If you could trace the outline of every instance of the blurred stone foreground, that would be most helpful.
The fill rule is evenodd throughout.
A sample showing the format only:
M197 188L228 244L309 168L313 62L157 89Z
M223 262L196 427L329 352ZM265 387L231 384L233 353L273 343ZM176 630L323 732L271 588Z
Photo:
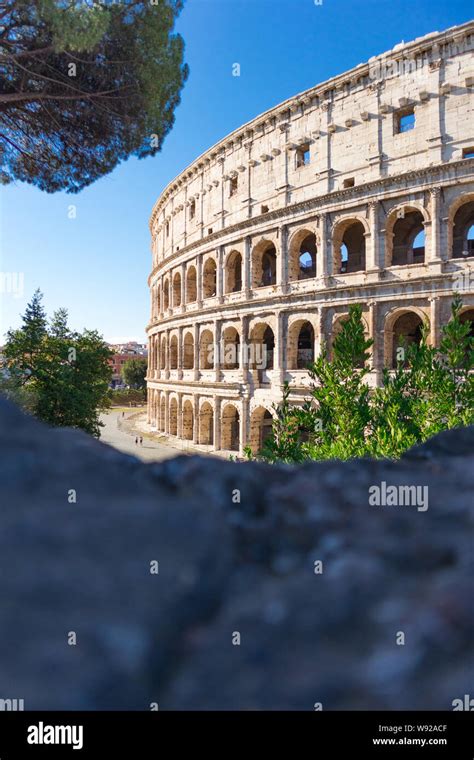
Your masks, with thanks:
M312 710L317 702L325 709L452 709L452 701L472 693L474 669L473 538L474 428L446 432L393 464L368 461L310 464L296 468L225 462L209 458L183 457L147 466L76 431L48 428L27 417L7 402L0 400L1 492L0 557L1 584L0 649L0 699L24 699L25 709L149 709L152 702L161 709L279 709ZM383 481L395 485L429 485L429 508L368 506L368 488ZM149 573L152 561L158 561L159 574ZM405 634L405 646L396 644L398 632ZM76 635L76 646L67 644L70 632ZM314 573L317 561L322 561L323 573Z

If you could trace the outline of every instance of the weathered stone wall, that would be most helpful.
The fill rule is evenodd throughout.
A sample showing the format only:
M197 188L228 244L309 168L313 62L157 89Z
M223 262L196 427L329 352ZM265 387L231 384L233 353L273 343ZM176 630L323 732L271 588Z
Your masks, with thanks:
M402 318L411 314L413 332L421 321L429 323L431 343L437 345L441 325L449 319L453 290L462 292L468 318L474 321L474 137L472 133L474 76L474 26L473 22L402 45L289 100L243 126L201 156L172 182L158 199L150 219L154 268L150 276L151 317L149 326L149 421L151 428L170 435L170 403L177 404L177 437L183 437L183 406L189 402L194 410L190 441L215 450L223 449L230 439L223 429L225 406L231 403L239 417L238 450L241 454L257 418L281 399L283 383L289 381L295 403L302 398L310 380L296 356L302 330L312 329L310 350L315 355L323 340L330 344L339 320L354 301L363 303L368 335L374 339L370 383L379 383L382 367L391 365ZM221 355L222 335L232 327L238 332L240 353L232 368L226 367ZM248 346L261 347L264 342L271 353L271 365L252 373L252 361L243 353ZM213 409L212 441L205 444L200 435L199 417L202 404ZM410 130L401 125L411 112L416 124ZM207 359L209 336L215 347L214 357ZM306 269L299 257L308 256ZM268 327L270 340L263 338Z
M452 709L452 701L472 692L474 665L473 553L474 429L450 431L413 450L397 464L370 461L311 464L297 468L223 462L211 458L183 457L148 466L72 430L46 428L0 399L0 569L2 580L2 614L0 618L0 699L24 699L26 709L149 709L153 702L161 709L280 709L313 710L316 703L324 709ZM368 488L383 481L395 485L428 486L428 509L368 505ZM151 563L158 563L158 573L150 573Z

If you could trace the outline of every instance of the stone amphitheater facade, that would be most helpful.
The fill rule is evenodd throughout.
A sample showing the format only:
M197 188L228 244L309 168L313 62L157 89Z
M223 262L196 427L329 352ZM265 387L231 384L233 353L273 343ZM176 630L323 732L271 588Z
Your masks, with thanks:
M206 152L166 187L153 208L150 220L153 266L149 279L152 315L149 323L148 418L149 428L207 450L241 453L247 444L257 451L270 426L275 404L281 400L285 380L291 385L290 401L300 403L308 394L310 380L306 367L324 342L329 346L351 304L362 303L367 334L374 339L369 382L379 384L383 366L392 366L401 335L409 341L418 340L422 323L428 324L431 344L438 344L441 325L449 320L453 293L458 289L463 299L463 319L474 321L474 21L416 39L288 100L245 124Z

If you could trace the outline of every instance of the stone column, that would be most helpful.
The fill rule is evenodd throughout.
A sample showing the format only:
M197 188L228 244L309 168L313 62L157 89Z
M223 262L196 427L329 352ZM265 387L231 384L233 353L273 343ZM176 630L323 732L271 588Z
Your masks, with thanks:
M178 380L181 380L183 376L183 333L184 329L181 325L178 329L178 351L177 364L178 372L177 374Z
M317 335L318 345L318 349L315 355L315 360L321 351L323 343L326 342L325 326L325 322L326 308L321 306L318 309L317 327L318 337Z
M425 90L427 98L423 107L429 109L429 121L428 133L426 136L426 141L429 152L427 159L427 165L437 165L442 163L443 155L443 132L444 110L446 106L446 98L442 95L438 95L444 76L443 72L444 68L439 49L433 48L431 55L432 59L428 65L428 75L424 77ZM435 95L430 95L430 93L435 93Z
M165 391L165 433L169 435L169 403L170 391L166 390L168 391Z
M240 367L241 381L246 384L248 381L248 349L249 345L248 326L249 317L243 315L241 318L240 353Z
M439 344L440 322L439 315L439 310L440 300L438 296L434 296L429 299L430 303L430 345L433 347L437 347Z
M165 378L168 379L170 375L170 331L168 328L166 331L166 340L165 363Z
M286 312L281 311L276 314L276 329L274 355L274 369L278 378L279 385L282 386L284 382L286 369L285 364L285 339L286 317Z
M160 350L161 342L161 337L159 333L155 337L155 349L156 353L155 366L155 377L158 378L161 376L160 368L161 354Z
M222 321L218 318L214 323L214 359L215 381L219 382L221 378L221 337Z
M152 378L153 366L153 336L150 336L148 340L148 356L147 375L147 379Z
M288 258L288 230L287 225L281 225L279 231L279 236L280 250L277 263L277 285L282 293L286 293L288 289L288 274L287 270Z
M223 265L224 257L224 247L220 245L217 251L217 260L216 283L216 293L218 298L218 302L221 303L223 302L224 279L224 269Z
M372 348L372 368L374 375L374 380L377 386L380 385L382 364L381 359L383 352L383 334L381 335L378 330L378 306L377 302L372 300L368 302L369 310L369 333L374 342ZM379 344L382 339L382 345Z
M194 403L193 410L193 443L198 445L199 441L199 400L200 398L198 394L194 394L194 400L193 398Z
M199 377L199 324L195 323L193 327L194 337L194 362L193 360L194 368L194 380L197 381Z
M202 272L203 266L202 255L200 254L197 258L197 302L198 308L202 308L202 302L203 298L202 289Z
M431 236L429 256L429 263L439 264L442 258L440 250L440 197L441 191L439 187L430 188L430 201L431 223Z
M366 250L366 269L368 272L373 271L378 272L380 268L379 231L379 205L378 201L370 201L368 205L368 211L370 235L366 237L366 243L368 243Z
M178 391L177 397L178 395L177 406L177 438L182 439L183 432L182 417L182 401L183 393Z
M244 248L242 266L242 283L245 299L248 300L251 296L251 278L252 274L251 259L251 238L247 236L244 242Z
M185 283L186 271L186 267L185 263L181 263L181 311L184 312L186 307L185 303L186 299Z
M213 417L213 449L216 451L220 450L221 444L220 445L221 433L221 398L214 394L213 401L214 412Z
M163 317L163 278L161 277L158 282L157 286L157 290L159 294L159 317Z
M240 422L239 437L239 455L244 457L244 448L247 444L248 415L249 405L249 401L247 397L243 397L241 404Z
M319 227L319 260L317 266L319 265L319 271L316 273L324 279L322 280L327 280L328 277L332 270L332 269L329 265L329 252L330 246L328 246L327 223L327 214L321 214L318 221Z

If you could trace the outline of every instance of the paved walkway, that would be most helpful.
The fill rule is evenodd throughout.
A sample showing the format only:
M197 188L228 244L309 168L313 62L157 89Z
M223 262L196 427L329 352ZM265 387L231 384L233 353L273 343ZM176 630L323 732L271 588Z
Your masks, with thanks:
M145 461L158 461L173 457L187 452L172 447L153 436L142 433L144 443L140 446L135 444L136 433L134 431L136 421L145 413L141 413L136 410L126 411L122 418L122 410L112 410L100 416L104 426L101 430L101 441L125 453L133 455Z

